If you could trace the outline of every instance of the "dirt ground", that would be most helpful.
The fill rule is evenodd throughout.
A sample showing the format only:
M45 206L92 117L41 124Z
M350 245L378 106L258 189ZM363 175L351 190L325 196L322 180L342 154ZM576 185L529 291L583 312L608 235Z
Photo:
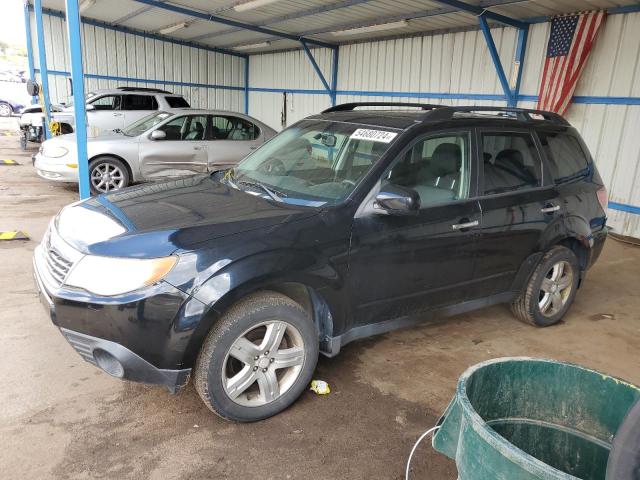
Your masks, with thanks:
M224 422L205 408L191 385L175 397L162 388L123 382L112 378L81 360L51 323L37 299L31 272L31 255L49 220L62 206L77 199L75 188L53 184L36 177L29 155L19 149L17 137L0 131L0 158L16 159L21 166L0 166L0 231L19 229L30 233L31 241L0 242L0 351L3 357L0 366L0 477L4 479L92 478L181 479L216 478L296 479L300 478L403 479L405 461L416 438L435 423L453 395L458 376L468 367L483 360L504 356L530 356L551 358L579 363L640 384L640 297L637 290L640 277L640 248L609 240L600 261L592 270L565 322L545 330L518 323L502 305L411 329L399 331L348 345L336 359L320 359L316 377L330 382L332 394L322 397L308 391L288 410L272 419L254 424L237 424ZM433 450L427 440L416 452L412 479L456 479L455 464Z

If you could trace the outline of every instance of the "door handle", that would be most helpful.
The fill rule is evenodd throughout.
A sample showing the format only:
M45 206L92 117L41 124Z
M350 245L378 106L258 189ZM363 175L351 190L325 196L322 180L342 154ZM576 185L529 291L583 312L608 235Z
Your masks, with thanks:
M115 117L119 117L124 115L121 113L113 113L114 118Z
M196 150L203 150L206 148L202 146L194 146L193 149Z
M552 205L550 204L541 209L542 214L543 213L552 213L560 210L560 206L558 205Z
M450 225L453 230L462 230L477 226L479 225L479 221L477 220L473 220L475 221L471 221L457 224Z
M249 147L251 149L249 150L254 150L258 148L258 146L253 146Z

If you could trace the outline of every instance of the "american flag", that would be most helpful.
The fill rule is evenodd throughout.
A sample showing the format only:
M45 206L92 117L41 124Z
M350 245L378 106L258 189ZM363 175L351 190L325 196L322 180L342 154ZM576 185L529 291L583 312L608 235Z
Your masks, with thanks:
M551 32L547 48L546 56L538 98L538 109L552 111L563 115L569 106L577 83L583 70L596 37L606 17L606 11L596 11L570 15L559 16L553 19L551 25Z

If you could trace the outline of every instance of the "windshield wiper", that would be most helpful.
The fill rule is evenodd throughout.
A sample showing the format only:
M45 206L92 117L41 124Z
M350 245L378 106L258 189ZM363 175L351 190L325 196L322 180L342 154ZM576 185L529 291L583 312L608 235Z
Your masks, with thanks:
M243 180L237 182L238 185L245 185L250 187L259 188L265 192L275 201L282 202L284 201L281 195L285 196L280 192L277 193L264 185L258 182L254 182Z

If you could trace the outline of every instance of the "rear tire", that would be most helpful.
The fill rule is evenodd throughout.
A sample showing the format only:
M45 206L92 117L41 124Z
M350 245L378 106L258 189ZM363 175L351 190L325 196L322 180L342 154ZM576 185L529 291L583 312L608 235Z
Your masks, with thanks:
M290 406L300 395L309 383L317 363L319 347L317 328L301 306L288 297L277 292L265 291L249 295L231 307L211 330L204 342L196 363L194 377L195 388L208 408L221 417L230 420L242 422L258 421L273 416Z
M578 261L572 250L562 246L556 246L545 254L529 280L525 288L516 300L512 302L511 309L514 315L521 321L540 327L545 327L558 323L566 313L574 300L578 285L580 271Z
M96 159L90 162L89 167L89 173L90 189L92 194L96 195L104 193L110 193L127 187L130 183L130 177L128 169L122 161L114 157L105 156Z

